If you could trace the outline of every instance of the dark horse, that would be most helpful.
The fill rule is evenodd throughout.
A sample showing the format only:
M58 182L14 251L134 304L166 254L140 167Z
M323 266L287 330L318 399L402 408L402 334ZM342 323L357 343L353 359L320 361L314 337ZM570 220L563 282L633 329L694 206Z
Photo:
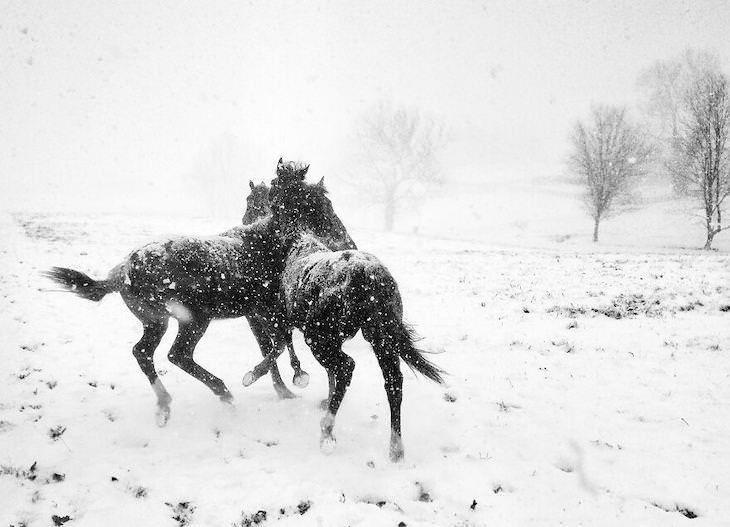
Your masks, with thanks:
M272 209L292 211L284 225L287 255L280 285L289 324L301 330L315 357L327 371L329 380L329 394L327 412L321 422L321 446L328 451L334 444L333 428L336 414L351 380L355 364L353 359L342 351L341 344L361 330L363 336L372 346L384 377L391 419L390 460L400 461L404 454L401 436L400 408L402 399L402 374L400 370L400 358L412 368L435 382L441 383L443 371L427 360L415 346L413 331L402 321L402 302L396 282L386 267L374 256L358 250L331 251L304 219L307 213L314 214L328 203L324 186L304 183L301 173L280 174L272 183L270 198ZM266 373L280 351L274 351L244 377L244 385L249 385Z
M221 379L206 370L194 361L193 354L196 345L213 319L246 316L264 331L266 342L273 341L275 349L282 350L291 338L287 336L284 307L280 301L279 283L287 253L282 235L285 226L293 223L306 225L325 239L340 239L344 227L332 208L331 202L318 202L317 211L301 207L295 210L275 208L271 214L249 225L234 228L218 236L206 237L177 237L148 244L132 252L120 263L112 269L105 280L95 280L78 271L65 268L53 268L46 275L83 298L98 301L110 292L119 292L129 309L143 323L143 336L133 348L133 354L158 396L158 424L165 424L169 418L171 397L156 373L153 362L153 354L167 328L169 317L176 318L179 326L178 333L168 355L170 361L205 384L226 403L232 401L232 395ZM283 163L280 158L277 168L277 175L294 175L303 178L308 168L294 163Z
M242 225L249 225L262 218L271 214L268 197L270 189L263 182L257 186L251 181L249 181L250 192L246 199L246 207L242 221ZM247 320L260 348L261 353L265 356L273 350L272 341L265 326L260 319L254 316L248 316ZM295 385L302 387L307 386L309 375L300 368L300 364L296 356L289 336L287 344L290 356L290 362L295 372L294 379ZM293 398L296 396L285 386L275 361L270 371L275 391L281 399ZM223 235L231 234L235 236L235 231L226 231Z

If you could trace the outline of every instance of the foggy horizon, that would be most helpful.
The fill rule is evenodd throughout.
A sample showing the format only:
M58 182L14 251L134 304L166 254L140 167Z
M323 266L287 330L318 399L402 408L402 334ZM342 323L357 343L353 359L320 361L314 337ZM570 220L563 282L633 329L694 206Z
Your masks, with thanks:
M532 180L558 176L564 169L570 125L587 114L592 103L637 104L636 78L640 70L657 60L674 57L688 47L716 52L724 68L730 61L730 45L724 35L730 13L721 2L700 2L533 2L516 5L506 2L362 4L354 3L196 4L6 3L0 33L3 64L0 98L0 167L3 184L2 208L115 211L137 210L206 213L192 179L201 178L212 149L228 140L234 147L233 167L240 175L240 186L229 191L244 195L248 180L269 182L279 155L312 163L311 177L325 177L331 188L342 193L341 171L350 169L357 119L379 102L407 105L444 122L452 139L443 156L444 178L450 182Z

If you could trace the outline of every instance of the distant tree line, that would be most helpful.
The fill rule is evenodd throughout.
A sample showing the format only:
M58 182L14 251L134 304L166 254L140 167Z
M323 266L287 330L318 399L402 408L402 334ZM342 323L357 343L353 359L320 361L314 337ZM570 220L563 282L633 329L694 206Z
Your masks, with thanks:
M730 99L727 76L721 71L717 57L711 53L687 50L678 58L654 63L641 73L638 80L642 118L639 123L630 121L625 108L603 105L594 106L588 119L576 123L572 131L569 167L574 180L584 188L584 202L593 221L593 241L598 240L601 219L625 210L627 205L635 203L635 190L646 174L652 173L670 178L675 192L680 195L692 198L701 211L706 232L704 249L710 249L715 236L730 226L726 216L723 224L725 201L730 193Z

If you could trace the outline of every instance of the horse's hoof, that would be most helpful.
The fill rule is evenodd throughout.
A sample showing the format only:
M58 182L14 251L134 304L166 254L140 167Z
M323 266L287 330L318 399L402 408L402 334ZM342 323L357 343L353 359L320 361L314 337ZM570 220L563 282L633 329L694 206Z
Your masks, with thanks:
M319 405L321 410L327 410L329 407L329 398L324 398L326 399L321 400Z
M225 394L220 396L220 400L224 403L228 405L233 406L233 402L234 398L233 398L232 394L228 393Z
M389 458L390 456L390 461L394 463L402 462L404 459L404 451L401 449L393 450L395 449L391 448Z
M252 371L248 371L243 377L242 382L243 386L247 387L254 383L256 379Z
M293 384L299 388L304 388L308 385L309 381L309 374L303 370L294 376L293 380Z
M156 414L156 422L158 427L165 427L169 420L170 416L170 409L168 405L164 407L158 407Z
M402 440L399 436L391 437L389 452L390 461L394 463L398 462L403 461L404 457L404 449Z
M336 443L335 437L330 435L328 436L322 436L320 443L320 449L323 454L328 455L332 454L334 451Z

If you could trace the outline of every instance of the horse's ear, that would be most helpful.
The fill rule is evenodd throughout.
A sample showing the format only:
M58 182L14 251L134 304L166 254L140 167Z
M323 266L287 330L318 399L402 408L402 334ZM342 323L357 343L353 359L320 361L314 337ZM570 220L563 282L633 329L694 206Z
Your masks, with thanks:
M255 186L252 180L250 180L249 183L250 188L253 190L255 187Z
M324 176L322 176L322 177L317 184L318 187L323 188L324 188Z
M298 172L298 175L301 180L305 180L304 179L308 171L310 165L306 165L305 167Z
M283 157L280 157L277 164L277 168L282 166L283 164Z

